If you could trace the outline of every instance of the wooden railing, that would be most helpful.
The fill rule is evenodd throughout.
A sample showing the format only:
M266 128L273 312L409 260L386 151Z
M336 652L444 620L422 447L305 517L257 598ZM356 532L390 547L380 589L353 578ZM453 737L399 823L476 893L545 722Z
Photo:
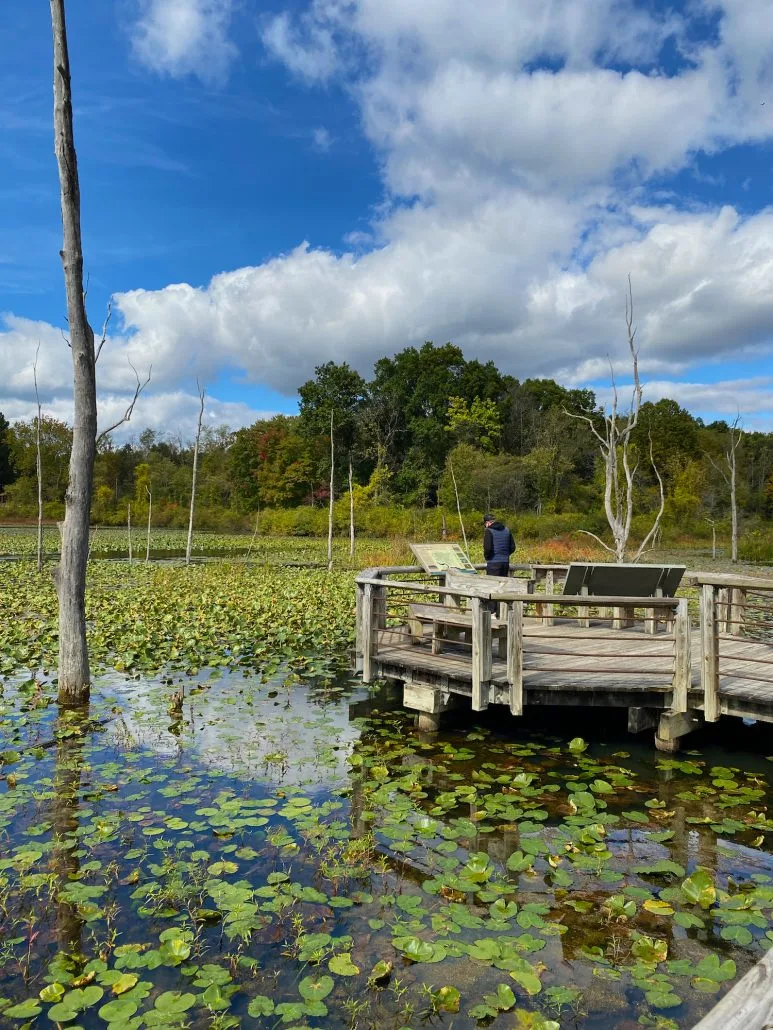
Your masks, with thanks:
M689 579L700 590L701 684L704 697L704 716L707 721L717 721L722 713L722 677L731 675L737 679L759 684L762 690L773 690L773 578L696 573ZM771 644L769 653L741 646L745 642Z
M682 713L688 710L691 669L690 622L687 599L667 598L569 596L556 593L498 593L496 594L498 626L505 630L506 654L497 656L504 660L510 710L515 715L522 714L524 698L524 619L533 619L542 626L552 626L557 622L574 621L581 629L571 640L588 638L582 631L594 609L596 622L611 622L611 634L596 639L621 641L620 633L613 629L621 624L620 612L624 610L626 628L638 617L645 624L659 625L661 615L673 627L671 632L648 637L643 634L633 644L637 650L621 656L619 648L612 653L584 651L582 645L563 651L561 656L582 659L652 658L652 652L640 652L648 640L655 645L671 641L671 711ZM455 605L464 598L469 616L469 641L455 640L457 648L469 648L472 685L471 698L473 711L481 711L488 706L493 675L493 645L491 599L472 580L468 587L446 588L443 573L431 578L415 567L364 570L357 580L358 665L366 682L372 680L380 646L410 641L410 631L405 628L407 604L420 600ZM560 668L562 673L596 673L622 676L630 673L632 668L582 665ZM538 567L522 567L546 586L558 569ZM545 662L540 672L559 671Z

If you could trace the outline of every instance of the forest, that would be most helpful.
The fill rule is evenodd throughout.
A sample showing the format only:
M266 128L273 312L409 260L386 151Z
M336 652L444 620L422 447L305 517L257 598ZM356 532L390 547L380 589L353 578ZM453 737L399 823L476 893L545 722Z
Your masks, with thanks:
M385 535L419 532L428 519L433 527L441 514L455 520L458 502L463 513L492 509L533 528L536 517L542 535L583 527L602 533L606 524L603 509L604 474L591 424L603 422L603 410L591 389L567 389L551 379L520 379L501 373L493 363L466 359L459 346L427 343L378 360L368 380L346 364L325 363L299 389L299 415L276 415L235 431L226 426L204 427L200 447L196 525L209 530L252 530L257 516L263 531L303 535L324 533L329 496L332 424L337 531L349 526L349 473L360 530ZM726 456L731 428L724 420L706 424L671 399L644 400L632 443L639 462L636 511L642 521L659 506L658 471L665 490L663 532L705 538L726 530L729 513ZM125 524L129 506L137 520L146 515L150 498L154 526L182 527L187 524L194 442L148 429L122 444L105 439L96 458L92 519L97 525ZM738 498L748 558L768 556L760 538L767 538L773 510L773 433L742 431L738 451ZM32 519L37 515L36 419L9 424L0 413L0 510L5 521ZM41 421L42 485L46 519L62 518L71 438L70 426L44 414Z

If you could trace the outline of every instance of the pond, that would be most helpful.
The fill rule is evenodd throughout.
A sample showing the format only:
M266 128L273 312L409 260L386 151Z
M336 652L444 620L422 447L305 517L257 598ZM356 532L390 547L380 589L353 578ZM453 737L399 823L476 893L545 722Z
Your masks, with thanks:
M770 763L763 750L744 751L743 727L732 743L711 732L689 753L665 757L627 736L547 713L518 723L491 710L472 724L468 715L433 737L420 734L386 687L369 691L349 676L306 680L282 667L267 681L251 670L99 679L89 717L56 715L34 680L7 680L0 702L0 1021L7 1026L56 1025L89 1028L277 1026L374 1028L511 1026L546 1030L692 1026L773 942L773 822L768 817Z

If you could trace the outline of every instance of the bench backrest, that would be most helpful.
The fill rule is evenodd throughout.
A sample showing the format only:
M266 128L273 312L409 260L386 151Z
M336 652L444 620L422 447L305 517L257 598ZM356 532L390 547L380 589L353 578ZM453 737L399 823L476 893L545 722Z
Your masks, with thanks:
M666 566L631 563L573 563L569 566L563 594L587 594L591 596L624 596L641 598L658 596L673 597L685 571L685 566Z

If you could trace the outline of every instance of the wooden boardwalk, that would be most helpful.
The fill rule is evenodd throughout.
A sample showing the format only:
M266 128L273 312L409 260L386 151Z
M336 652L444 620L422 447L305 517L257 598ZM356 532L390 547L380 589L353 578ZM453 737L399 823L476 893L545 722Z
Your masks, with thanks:
M480 712L491 704L507 704L516 716L529 704L628 707L632 731L657 726L656 744L664 750L676 750L679 738L703 721L714 721L725 715L773 722L773 579L694 574L680 598L609 598L565 595L555 592L557 567L526 566L528 587L521 581L497 590L495 599L470 577L470 588L447 587L442 573L433 578L414 568L368 570L358 578L358 662L366 681L384 677L404 683L404 704L421 712L424 726L436 726L440 713L458 697L469 697L472 709Z

